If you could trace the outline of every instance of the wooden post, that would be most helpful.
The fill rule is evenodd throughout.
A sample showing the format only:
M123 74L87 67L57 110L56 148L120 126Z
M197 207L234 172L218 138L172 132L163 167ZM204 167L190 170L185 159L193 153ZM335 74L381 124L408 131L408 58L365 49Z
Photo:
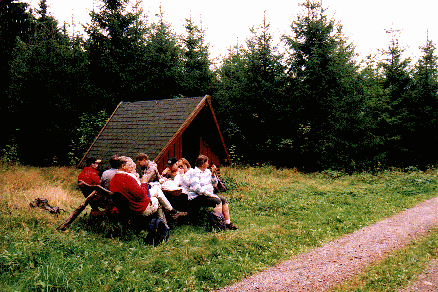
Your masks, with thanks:
M82 212L92 199L96 196L97 192L95 189L81 204L63 223L59 226L58 226L56 230L62 231L66 229L76 218Z

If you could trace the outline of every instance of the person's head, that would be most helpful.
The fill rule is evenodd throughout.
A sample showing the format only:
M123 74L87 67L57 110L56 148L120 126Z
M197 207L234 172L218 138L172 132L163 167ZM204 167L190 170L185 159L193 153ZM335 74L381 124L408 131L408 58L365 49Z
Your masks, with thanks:
M170 170L174 171L178 170L179 162L178 164L178 159L174 157L167 159L167 168L168 166Z
M197 159L196 158L195 166L199 168L206 168L204 169L208 168L209 164L208 163L208 157L205 155L201 155L203 154L199 155Z
M183 169L184 173L186 173L191 167L190 163L185 158L181 158L179 161L179 167Z
M120 158L119 156L120 165L119 170L129 173L132 173L136 171L136 165L133 160L130 157L122 156Z
M147 166L148 162L148 156L144 153L139 153L136 158L136 161L139 166L143 167Z
M111 168L116 169L118 169L120 167L121 163L120 159L119 161L119 157L118 155L114 155L109 159L109 163L111 167Z
M97 159L93 157L91 157L87 159L85 165L88 167L90 167L94 169L97 169L101 160Z

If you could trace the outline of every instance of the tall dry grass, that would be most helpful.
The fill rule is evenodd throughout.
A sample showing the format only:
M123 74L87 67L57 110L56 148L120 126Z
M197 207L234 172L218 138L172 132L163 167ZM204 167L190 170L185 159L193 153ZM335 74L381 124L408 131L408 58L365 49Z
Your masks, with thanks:
M80 170L70 167L60 167L40 168L15 165L0 165L0 192L1 196L0 200L4 202L8 206L10 211L16 211L25 214L32 210L29 205L31 201L37 198L46 198L51 206L57 206L68 212L77 207L84 199L81 193L76 187L77 176Z

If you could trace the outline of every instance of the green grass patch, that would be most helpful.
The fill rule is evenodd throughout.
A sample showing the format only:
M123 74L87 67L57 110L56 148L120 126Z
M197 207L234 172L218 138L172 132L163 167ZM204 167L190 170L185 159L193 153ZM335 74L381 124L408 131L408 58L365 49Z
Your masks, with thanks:
M1 175L0 228L0 291L208 291L219 288L276 264L291 257L411 207L420 202L436 196L437 179L434 170L428 173L387 171L375 174L363 173L351 175L327 173L303 174L295 171L270 167L232 167L220 169L229 191L224 195L229 199L233 223L239 226L239 230L217 233L207 233L202 222L174 227L168 243L155 247L143 243L142 235L111 236L102 226L93 225L88 218L89 208L63 233L54 230L82 201L84 196L75 188L78 170L71 168L35 168L16 166L0 168ZM57 217L37 209L30 209L29 202L36 197L46 197L51 205L58 206L68 211Z
M438 258L438 228L430 231L427 235L419 238L404 248L394 252L386 258L378 263L368 268L363 272L344 283L333 289L332 292L344 292L353 291L357 292L376 291L388 292L393 291L397 291L403 287L407 286L410 282L415 281L417 276L424 272L428 264L432 260Z

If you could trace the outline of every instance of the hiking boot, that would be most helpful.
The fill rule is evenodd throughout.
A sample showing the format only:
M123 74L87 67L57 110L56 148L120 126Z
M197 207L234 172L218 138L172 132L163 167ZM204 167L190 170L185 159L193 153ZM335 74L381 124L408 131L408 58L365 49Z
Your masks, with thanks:
M236 230L239 228L231 222L230 223L225 225L226 229L231 230Z

